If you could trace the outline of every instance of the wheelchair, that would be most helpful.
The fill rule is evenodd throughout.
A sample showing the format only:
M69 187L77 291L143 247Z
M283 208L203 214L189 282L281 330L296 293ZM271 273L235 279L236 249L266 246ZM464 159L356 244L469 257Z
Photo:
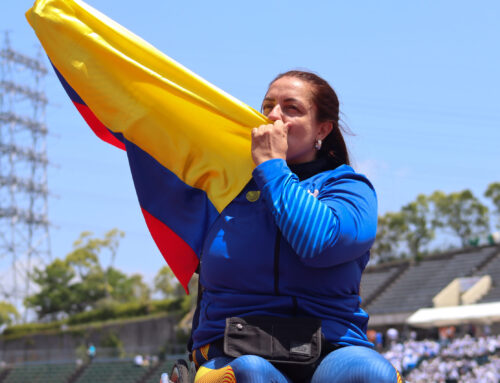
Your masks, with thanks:
M177 359L174 364L170 372L169 377L169 383L193 383L195 378L196 373L196 369L193 361L189 362L183 359Z

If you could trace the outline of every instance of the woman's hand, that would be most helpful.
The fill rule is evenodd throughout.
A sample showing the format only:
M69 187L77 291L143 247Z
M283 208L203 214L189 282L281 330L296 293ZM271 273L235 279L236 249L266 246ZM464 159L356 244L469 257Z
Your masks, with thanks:
M289 123L284 123L279 119L272 124L262 125L257 128L252 128L252 154L253 160L256 165L257 166L266 161L272 159L280 158L286 160L286 156L288 148L287 140Z

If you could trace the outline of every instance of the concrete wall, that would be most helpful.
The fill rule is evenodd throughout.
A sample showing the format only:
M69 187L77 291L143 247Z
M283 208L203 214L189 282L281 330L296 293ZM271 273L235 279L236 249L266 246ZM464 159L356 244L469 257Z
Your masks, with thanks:
M121 342L122 356L131 357L137 353L154 355L168 347L168 352L184 352L176 337L176 328L179 318L167 315L158 317L104 325L98 328L90 327L76 331L71 329L63 330L53 334L34 334L15 339L5 340L0 338L0 360L9 363L27 361L73 361L83 356L87 344L91 342L97 347L97 357L117 357L117 349L102 347L111 338L117 338Z

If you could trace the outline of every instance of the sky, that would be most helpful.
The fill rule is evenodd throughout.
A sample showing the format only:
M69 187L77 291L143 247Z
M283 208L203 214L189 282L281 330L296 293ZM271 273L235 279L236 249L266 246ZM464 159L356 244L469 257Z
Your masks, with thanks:
M346 136L354 168L369 177L377 190L380 214L398 210L421 193L428 194L439 189L447 193L470 189L480 198L490 183L500 180L500 1L383 1L371 2L271 0L236 1L88 0L88 4L110 17L213 84L258 110L269 82L279 73L291 69L308 69L320 74L335 88L341 103L342 120L353 134ZM49 100L45 116L48 127L47 150L50 165L48 175L51 256L62 258L71 251L73 243L82 231L91 231L98 237L114 227L125 232L114 265L127 273L142 273L146 282L151 283L156 273L165 263L148 232L136 198L125 153L99 140L86 125L73 106L53 73L49 72L43 83ZM23 15L33 4L28 0L1 0L0 32L8 31L11 48L33 57L39 52L39 43ZM4 255L3 266L8 267L7 259Z

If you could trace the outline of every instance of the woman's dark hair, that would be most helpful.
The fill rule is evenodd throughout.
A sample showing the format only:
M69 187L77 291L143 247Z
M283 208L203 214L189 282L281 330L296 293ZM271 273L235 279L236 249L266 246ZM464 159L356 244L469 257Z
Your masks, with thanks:
M331 121L333 126L332 130L329 134L323 141L322 146L318 153L318 158L322 157L326 157L332 165L332 167L336 167L342 164L350 164L348 151L345 142L342 132L342 128L339 123L339 100L333 88L321 77L311 72L295 70L291 70L280 74L269 84L271 85L280 78L287 77L292 77L297 78L311 85L312 89L312 101L317 109L317 118L318 122Z

